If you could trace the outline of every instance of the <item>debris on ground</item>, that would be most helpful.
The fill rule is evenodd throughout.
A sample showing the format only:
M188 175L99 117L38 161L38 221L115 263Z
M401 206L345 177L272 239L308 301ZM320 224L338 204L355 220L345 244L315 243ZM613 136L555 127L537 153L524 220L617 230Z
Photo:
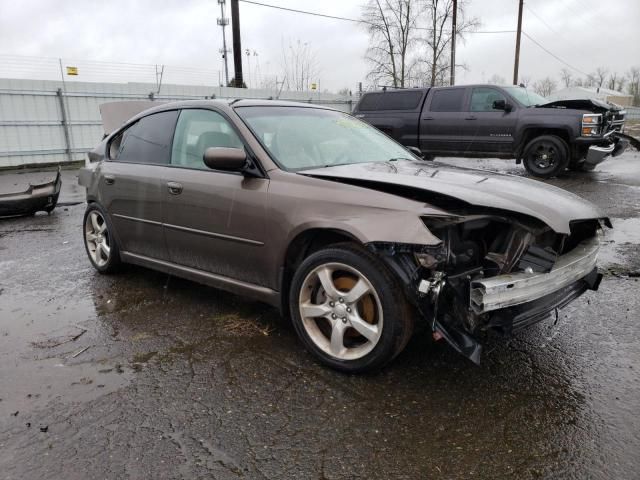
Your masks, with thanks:
M58 335L43 339L45 340L31 342L31 345L36 348L52 348L71 342L75 341L88 331L82 327L71 326L63 331L51 332Z

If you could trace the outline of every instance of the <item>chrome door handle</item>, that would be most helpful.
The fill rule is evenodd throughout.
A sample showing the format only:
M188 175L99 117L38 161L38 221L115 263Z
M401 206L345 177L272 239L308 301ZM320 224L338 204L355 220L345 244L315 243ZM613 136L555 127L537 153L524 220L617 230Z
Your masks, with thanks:
M113 185L115 182L115 176L109 174L105 174L107 175L104 175L104 180L105 184L109 185Z
M183 189L183 188L182 184L175 182L168 182L167 185L169 193L173 195L178 195L182 193Z

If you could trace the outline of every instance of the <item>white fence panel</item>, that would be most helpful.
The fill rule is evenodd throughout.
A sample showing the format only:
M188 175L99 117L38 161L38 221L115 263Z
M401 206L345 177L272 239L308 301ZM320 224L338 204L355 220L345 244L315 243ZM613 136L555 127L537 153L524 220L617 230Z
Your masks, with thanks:
M84 160L87 152L101 140L103 133L98 105L108 102L124 100L147 100L151 97L163 101L214 98L233 98L272 99L278 97L282 99L325 105L347 112L352 110L353 103L351 98L332 94L309 92L279 92L268 89L246 89L185 85L163 85L160 94L155 93L157 85L149 83L110 83L68 82L41 80L0 79L0 168L50 163L65 163ZM70 138L67 144L65 130Z

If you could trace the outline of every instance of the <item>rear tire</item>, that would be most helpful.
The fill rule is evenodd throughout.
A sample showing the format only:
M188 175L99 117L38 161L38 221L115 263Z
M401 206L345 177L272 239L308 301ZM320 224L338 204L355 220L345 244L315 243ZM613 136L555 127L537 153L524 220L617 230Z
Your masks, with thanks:
M556 176L567 168L569 160L569 150L567 144L559 137L552 135L542 135L531 140L524 148L522 157L525 169L532 175L539 178L550 178Z
M113 233L113 227L106 212L97 203L90 203L86 209L83 222L83 238L86 251L90 261L97 271L104 274L116 272L121 266L121 261L117 241Z
M397 279L380 260L368 251L349 244L339 244L314 253L305 259L294 274L290 287L289 304L292 321L297 334L308 351L322 363L343 372L356 373L377 370L386 365L402 351L410 339L414 324L414 311L408 303Z

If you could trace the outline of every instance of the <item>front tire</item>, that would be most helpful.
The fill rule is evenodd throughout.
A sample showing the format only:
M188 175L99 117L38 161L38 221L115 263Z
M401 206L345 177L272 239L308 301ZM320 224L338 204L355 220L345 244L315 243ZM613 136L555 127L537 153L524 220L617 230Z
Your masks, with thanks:
M305 347L322 363L338 370L350 373L357 373L381 369L403 350L412 334L414 322L413 311L407 301L398 281L381 261L368 251L348 244L341 244L317 252L306 258L294 274L290 288L290 311L295 330Z
M569 150L567 145L561 138L551 135L542 135L531 140L525 147L523 151L523 161L525 169L532 175L541 178L550 178L555 176L565 170L568 165L569 157Z
M90 203L85 212L83 224L83 236L85 248L90 261L96 270L101 273L112 273L116 271L120 268L121 264L118 245L114 235L112 226L105 211L98 204Z

